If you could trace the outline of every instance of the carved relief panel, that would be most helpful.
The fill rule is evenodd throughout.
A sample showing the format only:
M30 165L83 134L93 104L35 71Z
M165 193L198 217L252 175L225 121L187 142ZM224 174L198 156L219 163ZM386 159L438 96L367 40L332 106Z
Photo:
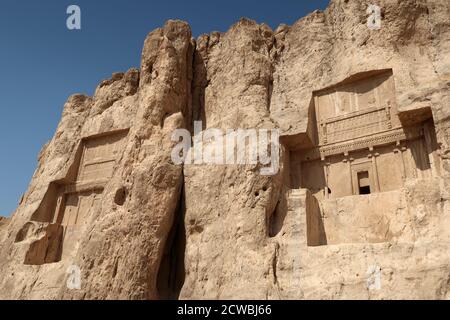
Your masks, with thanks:
M317 117L317 126L319 133L319 144L323 145L352 139L364 136L389 130L400 126L396 111L395 97L393 80L391 73L384 73L371 77L335 86L315 93L315 110Z
M355 75L341 83L313 93L314 105L310 112L316 112L310 118L316 125L318 139L313 147L291 153L291 157L300 163L300 186L309 189L318 199L333 198L377 192L397 190L403 186L406 179L422 179L439 175L441 164L431 110L416 123L403 126L397 112L394 81L391 69Z
M67 186L61 195L60 206L58 210L57 222L64 226L63 245L63 255L72 251L77 242L77 234L92 214L99 211L102 197L103 186L109 178L113 175L113 171L123 146L123 142L128 132L118 133L86 139L83 144L83 153L80 162L78 177L75 184Z
M39 240L32 243L28 250L24 263L36 265L55 262L76 252L79 235L93 214L101 210L102 193L105 185L114 173L114 169L122 151L124 140L128 133L128 129L117 132L85 139L81 143L81 155L76 155L74 167L78 170L78 174L68 174L74 181L61 183L60 181L51 183L46 195L39 207L33 215L36 221L49 226L45 229L46 236ZM26 240L19 237L20 241Z
M121 134L108 135L101 137L86 140L84 144L84 149L79 171L78 180L79 182L84 181L93 181L111 178L113 169L117 157L122 148L122 141L126 134L126 132Z
M61 224L64 228L63 239L63 246L62 250L63 256L71 252L75 247L77 243L77 235L80 230L86 223L92 214L96 212L100 209L101 201L101 190L94 190L92 191L85 191L85 192L69 194L65 195L65 205L64 209L61 213Z

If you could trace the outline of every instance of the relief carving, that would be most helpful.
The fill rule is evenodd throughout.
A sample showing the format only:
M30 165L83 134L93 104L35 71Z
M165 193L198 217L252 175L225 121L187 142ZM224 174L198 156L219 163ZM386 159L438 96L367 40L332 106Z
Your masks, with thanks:
M122 150L123 143L128 133L128 129L103 135L86 138L81 141L79 153L75 158L75 172L69 172L68 176L75 177L70 180L52 182L41 204L32 217L32 221L25 225L16 237L16 242L31 242L25 258L24 264L40 264L56 262L68 255L73 253L77 246L79 233L92 214L100 210L103 189L107 182L112 176L114 172L114 168Z
M344 197L364 197L374 193L397 192L403 187L407 179L429 179L440 174L439 145L437 141L431 110L426 117L422 115L422 121L413 123L402 123L397 111L394 80L391 69L378 72L372 72L366 76L360 75L342 83L313 93L313 104L312 109L315 114L310 119L315 119L311 126L316 128L318 139L315 146L293 151L290 156L292 163L300 163L299 174L292 175L292 179L300 179L291 184L310 190L319 203L319 207L330 208L327 202ZM373 230L372 238L377 242L385 236ZM391 201L388 194L374 198L380 201ZM329 223L328 218L324 216L325 232ZM369 204L368 200L359 199L354 201ZM372 221L370 216L360 221ZM353 200L345 200L350 204ZM329 210L328 214L335 215Z

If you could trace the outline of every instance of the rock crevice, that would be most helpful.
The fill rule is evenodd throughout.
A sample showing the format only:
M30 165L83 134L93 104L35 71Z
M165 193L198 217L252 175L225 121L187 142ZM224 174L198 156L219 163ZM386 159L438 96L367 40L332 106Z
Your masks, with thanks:
M148 34L143 47L140 68L117 74L99 84L93 96L73 95L67 100L54 138L41 150L38 166L29 187L12 218L0 223L0 299L353 299L448 299L447 287L450 264L448 185L449 118L450 41L449 2L444 0L378 1L382 11L381 30L367 28L367 7L364 1L333 0L325 11L316 11L289 26L283 24L274 31L249 19L241 19L226 32L201 35L194 41L188 23L172 20ZM178 141L171 141L174 130L185 129L194 134L194 121L202 121L202 129L279 129L281 135L280 170L272 176L260 175L260 165L174 165L170 154ZM80 289L73 290L67 286L68 268L75 266L80 269ZM368 284L368 277L379 276L366 270L380 270L382 291Z

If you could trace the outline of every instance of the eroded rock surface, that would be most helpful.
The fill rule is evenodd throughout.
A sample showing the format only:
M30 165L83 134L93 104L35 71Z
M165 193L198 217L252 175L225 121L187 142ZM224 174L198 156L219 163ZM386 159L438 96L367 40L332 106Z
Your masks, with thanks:
M215 32L193 39L188 24L173 20L146 36L140 68L114 74L98 86L93 97L74 95L68 99L54 137L40 152L38 166L29 187L14 215L6 222L0 219L0 299L247 299L449 299L450 254L449 162L450 76L450 3L445 0L380 0L382 29L368 29L367 2L333 0L324 12L316 11L291 26L281 25L276 30L248 19L241 20L224 33ZM175 129L195 130L194 121L202 121L202 129L281 129L280 168L275 175L260 175L260 165L174 164L170 155L177 142L170 139ZM80 272L80 288L73 287L74 265Z

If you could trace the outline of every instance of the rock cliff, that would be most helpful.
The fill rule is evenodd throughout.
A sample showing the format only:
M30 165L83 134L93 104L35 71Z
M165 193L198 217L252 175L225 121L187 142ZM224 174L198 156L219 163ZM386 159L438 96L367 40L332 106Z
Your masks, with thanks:
M67 100L55 136L40 152L37 168L28 189L10 220L0 224L0 299L407 299L450 299L450 194L450 163L447 155L450 148L450 4L447 0L378 0L377 4L381 9L381 28L375 31L367 26L368 14L366 1L332 0L325 12L316 11L289 26L283 24L276 29L243 18L224 33L215 32L193 39L189 25L180 21L169 21L161 28L153 31L145 38L140 69L114 74L98 86L93 96L73 95ZM328 142L322 144L323 132L315 127L321 90L339 91L342 86L356 86L365 79L376 79L381 76L394 83L375 92L378 97L393 95L393 126L405 131L405 138L394 140L395 154L408 154L411 145L411 175L407 164L398 184L370 186L380 193L361 194L335 198L331 180L316 189L306 186L309 182L301 157L310 150L330 145L332 130L328 131ZM232 165L178 165L171 160L172 151L177 142L171 138L175 129L186 129L193 134L195 121L202 121L202 129L279 129L281 134L280 169L275 175L261 175L258 164ZM412 126L429 126L434 138L423 140L423 148L413 149ZM80 273L80 288L70 288L71 266L76 266ZM383 145L368 145L370 152L392 142L383 140ZM355 89L361 105L366 90ZM381 161L384 151L380 151L377 171L384 170ZM353 151L357 159L356 149L341 152L344 158ZM415 141L427 135L422 128ZM377 131L357 142L382 133ZM347 100L340 100L343 109Z

